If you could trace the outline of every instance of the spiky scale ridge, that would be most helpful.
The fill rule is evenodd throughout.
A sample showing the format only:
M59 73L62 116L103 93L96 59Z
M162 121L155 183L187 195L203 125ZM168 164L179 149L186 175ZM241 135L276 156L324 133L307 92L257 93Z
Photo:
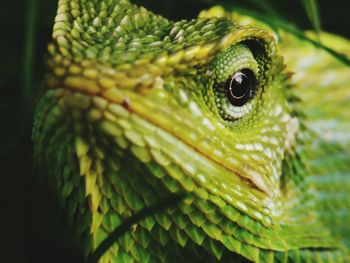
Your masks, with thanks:
M327 189L330 169L317 169L319 159L327 155L331 149L315 151L307 140L308 132L303 125L311 123L300 117L298 105L293 102L293 95L281 58L277 54L274 40L267 32L252 26L241 26L223 18L201 18L188 21L171 22L125 1L60 1L53 33L53 42L50 46L48 64L52 70L46 81L47 90L38 102L33 135L36 146L35 153L39 167L48 173L48 179L57 194L68 221L84 243L87 256L118 225L143 207L151 205L168 194L184 190L190 194L179 206L163 214L148 216L121 238L102 258L102 262L172 262L182 255L183 261L204 260L231 260L239 255L256 262L345 261L349 256L347 235L338 231L349 231L348 227L337 223L337 228L329 227L335 220L323 210L324 202L332 207L332 215L345 210L341 218L348 218L349 214L332 190ZM260 93L251 100L252 110L237 119L225 120L219 112L213 86L216 82L211 73L227 66L218 59L232 50L239 56L242 43L254 54L245 58L257 64L255 71L259 73ZM342 193L348 189L348 177L339 176L340 188ZM316 102L311 100L307 114L312 114ZM335 155L342 152L332 144L331 148ZM325 176L320 180L314 176L323 172ZM335 171L348 171L346 166ZM317 164L309 164L308 160L314 160ZM333 205L340 204L340 211ZM240 66L233 66L233 72ZM316 193L322 193L323 200Z

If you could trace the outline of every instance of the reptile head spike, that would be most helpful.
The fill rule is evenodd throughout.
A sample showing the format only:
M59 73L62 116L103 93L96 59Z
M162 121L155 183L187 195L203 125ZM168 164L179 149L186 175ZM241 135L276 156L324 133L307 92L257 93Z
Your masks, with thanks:
M306 142L283 61L277 53L273 36L258 27L237 24L225 18L202 18L172 22L125 1L61 1L59 5L53 32L53 41L49 46L49 72L45 82L46 90L38 102L33 136L35 143L37 160L42 160L39 167L47 171L49 180L60 199L68 221L86 244L86 253L90 253L121 221L170 193L185 191L190 194L177 208L142 220L135 229L117 242L105 256L105 260L118 262L123 258L142 262L147 258L156 261L168 261L179 253L190 259L210 256L216 260L232 258L238 254L253 261L271 262L304 251L311 254L320 249L337 253L342 257L341 243L337 242L317 215L317 203L312 201L302 206L294 202L308 202L310 187L305 179L307 172L302 154L297 152L297 145Z

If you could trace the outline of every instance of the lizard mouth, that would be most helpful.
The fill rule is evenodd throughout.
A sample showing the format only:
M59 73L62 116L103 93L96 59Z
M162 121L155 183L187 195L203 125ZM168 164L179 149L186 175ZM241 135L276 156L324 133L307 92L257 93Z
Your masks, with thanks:
M247 165L239 167L238 162L230 158L223 159L216 156L213 152L215 149L206 149L192 137L190 133L194 134L195 126L187 133L183 127L181 127L181 122L171 118L170 112L162 114L161 109L147 99L132 91L115 90L112 92L105 92L102 96L112 103L120 105L132 115L152 126L156 129L154 139L164 146L165 155L175 159L178 164L188 171L188 175L199 174L208 174L213 177L213 181L227 183L227 187L233 189L239 189L247 193L253 193L257 196L251 199L265 200L266 198L270 199L272 191L268 190L273 186L267 184L260 174L255 172L254 168ZM216 179L214 174L219 175ZM211 174L206 171L212 171Z
M132 92L126 92L118 90L113 92L106 92L101 96L110 101L118 104L131 113L139 117L150 124L156 127L173 138L176 141L185 145L187 149L183 149L184 151L190 149L196 155L200 155L206 158L206 160L216 164L232 175L233 173L237 176L248 186L255 189L263 194L271 197L271 190L273 186L269 184L269 181L263 179L261 175L252 167L246 164L240 167L233 158L220 158L216 156L214 147L206 147L206 149L194 138L196 127L194 126L191 128L190 135L183 131L187 128L181 128L181 121L174 120L169 116L169 112L162 114L161 110L141 96ZM211 135L208 132L208 137Z

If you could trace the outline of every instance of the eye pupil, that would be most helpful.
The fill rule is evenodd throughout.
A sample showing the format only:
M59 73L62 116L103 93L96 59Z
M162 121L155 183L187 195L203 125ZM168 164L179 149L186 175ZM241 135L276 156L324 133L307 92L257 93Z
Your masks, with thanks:
M233 97L237 99L240 99L244 97L249 90L250 86L249 80L247 76L243 73L241 72L237 72L231 80L230 87L230 91Z
M257 85L257 81L254 74L251 70L247 69L243 69L243 70L235 72L228 80L226 84L226 88L227 96L231 103L235 106L243 106L254 94Z

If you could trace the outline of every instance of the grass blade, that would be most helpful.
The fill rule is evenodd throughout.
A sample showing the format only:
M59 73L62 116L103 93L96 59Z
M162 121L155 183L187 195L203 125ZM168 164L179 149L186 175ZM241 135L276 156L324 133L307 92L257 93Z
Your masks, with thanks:
M312 24L313 27L317 34L319 40L321 29L321 21L320 14L317 2L317 0L303 0L302 2L304 6L306 12L309 19Z
M290 33L294 35L300 39L308 42L319 48L324 50L333 56L344 64L350 67L350 59L346 55L339 52L309 37L301 30L297 28L291 24L282 19L275 18L271 19L263 14L250 10L245 9L247 8L242 7L234 6L236 7L231 7L231 11L237 11L252 17L265 23L270 26L274 29L280 29Z
M165 209L171 207L175 205L183 199L185 195L183 194L174 194L170 196L151 206L140 210L137 214L126 220L119 226L104 240L101 243L97 248L90 256L87 261L89 263L97 263L100 258L122 235L130 229L132 225L143 219L148 216L164 210Z

